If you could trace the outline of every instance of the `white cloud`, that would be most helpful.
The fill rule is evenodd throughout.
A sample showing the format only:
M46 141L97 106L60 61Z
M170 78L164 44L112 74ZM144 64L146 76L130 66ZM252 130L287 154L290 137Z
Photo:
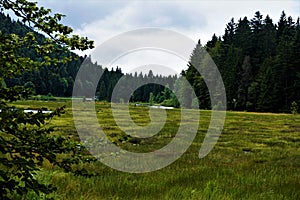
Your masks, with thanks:
M143 27L157 27L171 29L194 36L199 30L198 34L203 35L207 34L210 36L205 38L210 38L215 31L218 34L222 34L226 24L233 16L236 20L241 17L248 16L249 19L253 17L255 12L260 10L263 15L270 14L271 18L276 22L279 18L282 10L285 10L288 15L297 16L297 6L299 9L299 3L296 1L215 1L164 1L157 2L147 1L141 1L133 2L129 1L126 5L116 10L114 10L103 18L94 20L93 22L86 24L78 29L79 32L90 35L97 40L101 41L105 40L108 33L113 33L107 36L111 36L121 32ZM101 7L101 3L94 5ZM107 33L103 35L97 33Z
M167 31L163 29L151 28L144 28L131 31L125 33L108 40L103 43L94 50L92 54L92 60L95 62L100 63L109 68L119 66L127 72L128 72L134 68L143 66L145 69L144 73L148 73L150 64L152 66L166 66L175 70L171 71L168 68L159 70L172 74L177 73L178 75L185 66L186 66L190 56L195 46L195 42L186 36L173 31Z
M59 2L51 0L49 1L40 1L42 5L49 6L55 12L59 12L66 13L68 18L64 20L69 24L75 25L75 32L80 35L87 36L95 41L95 45L99 45L110 38L121 33L135 29L147 27L156 27L176 31L189 37L196 42L200 38L203 45L210 39L215 32L217 36L221 36L224 32L225 26L233 16L236 22L241 18L247 16L250 21L256 11L260 11L265 17L268 13L275 23L278 21L283 9L289 17L290 14L295 20L299 15L300 4L299 1L287 1L271 0L259 1L255 0L251 1L175 1L96 1L93 0L81 1L72 0Z
M196 42L199 38L204 45L212 36L214 32L219 36L223 34L227 21L228 23L233 16L236 22L240 18L246 16L250 19L253 17L255 12L259 10L264 15L269 14L274 21L277 22L283 9L289 15L291 15L295 18L297 14L295 7L299 7L299 3L295 1L215 1L165 1L161 2L143 1L139 1L135 2L129 2L124 6L113 11L105 16L105 17L84 25L75 31L81 35L85 35L95 40L96 44L97 45L118 34L134 29L146 27L156 27L173 30L188 36Z

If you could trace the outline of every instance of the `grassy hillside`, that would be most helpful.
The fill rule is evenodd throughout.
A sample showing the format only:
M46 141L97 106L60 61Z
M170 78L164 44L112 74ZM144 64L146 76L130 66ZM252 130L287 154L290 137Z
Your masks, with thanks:
M227 112L225 127L217 144L209 155L202 159L198 159L198 154L209 123L210 111L200 111L201 118L197 135L192 145L182 157L167 167L157 171L143 174L133 174L116 171L98 162L85 167L97 171L100 175L92 178L76 177L58 170L46 163L38 177L45 182L54 184L59 188L53 197L57 199L161 199L300 199L300 115L260 113ZM167 110L167 123L160 133L149 139L122 142L116 142L125 149L137 152L147 152L160 148L168 143L177 130L180 120L180 113L178 109ZM64 99L64 102L47 102L31 101L17 102L16 107L31 108L43 106L51 109L63 105L67 105L66 113L60 118L53 119L50 125L56 126L56 133L72 137L78 137L72 119L71 102ZM125 134L116 126L112 116L109 104L105 103L96 104L97 115L105 133L113 139ZM131 106L130 110L132 119L138 124L145 125L149 122L148 108ZM29 194L28 199L37 199L34 194Z

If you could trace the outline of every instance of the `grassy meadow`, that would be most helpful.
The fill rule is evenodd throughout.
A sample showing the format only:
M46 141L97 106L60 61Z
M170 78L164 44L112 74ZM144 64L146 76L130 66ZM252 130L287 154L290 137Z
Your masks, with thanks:
M200 111L201 118L197 135L189 149L176 161L170 165L160 170L148 173L136 174L121 172L110 168L99 162L90 164L87 168L96 171L101 175L89 178L74 176L63 172L46 163L44 167L39 174L39 179L47 183L51 183L57 185L57 192L50 196L56 199L86 199L90 200L97 199L228 199L300 199L300 115L262 113L228 112L224 129L214 149L203 159L198 159L198 153L209 124L210 116L210 111ZM110 138L124 149L136 152L149 152L162 147L169 142L176 133L180 123L180 110L167 110L167 120L163 129L153 137L144 139L129 138L124 142L120 142L127 136L115 125L109 103L96 103L97 116L104 131ZM15 107L30 108L44 107L52 109L66 104L66 113L60 117L56 117L49 124L56 127L55 134L61 134L71 137L78 138L73 121L71 100L66 99L54 102L34 101L24 101L15 103ZM150 122L149 113L149 108L130 106L131 118L139 125L144 126ZM41 199L34 194L29 194L27 199Z

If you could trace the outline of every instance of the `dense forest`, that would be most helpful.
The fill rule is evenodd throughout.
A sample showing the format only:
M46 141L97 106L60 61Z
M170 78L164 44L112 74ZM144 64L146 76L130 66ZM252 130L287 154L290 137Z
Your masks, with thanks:
M205 68L205 58L199 56L199 52L206 50L217 65L224 81L227 98L227 108L231 110L281 112L290 112L291 106L300 105L300 30L299 17L296 21L291 17L287 17L283 10L277 24L268 15L264 17L258 10L252 19L245 17L235 22L233 18L226 26L225 33L221 36L213 35L211 40L204 45L199 41L191 56L188 68L180 74L187 79L193 87L198 99L200 108L205 109L211 108L208 90L202 76L197 71L193 65L198 65ZM85 60L92 66L101 70L103 74L97 86L96 97L101 101L111 101L111 95L115 85L121 77L126 77L128 89L136 82L142 82L150 79L159 84L148 84L135 91L131 98L133 102L139 101L144 102L159 103L179 107L177 99L171 90L177 91L178 97L187 96L180 77L172 76L166 77L155 75L151 71L143 73L125 74L118 68L109 70L94 62L88 57L80 57L70 52L66 52L64 56L72 55L74 59L64 64L44 66L37 70L29 72L5 81L8 86L21 85L33 89L35 94L61 96L71 96L75 78L81 64ZM0 29L2 34L11 33L22 35L32 30L19 21L15 21L1 13L0 18ZM193 99L186 99L183 107L198 107ZM28 49L24 49L21 53L25 54L34 59L40 59ZM91 83L86 80L81 85L86 88L92 87ZM45 40L43 35L35 33L39 40Z
M227 108L231 110L281 112L290 112L291 106L300 105L300 30L299 17L295 22L291 17L287 17L283 10L278 23L274 24L272 19L268 15L265 17L258 11L250 21L247 17L241 18L236 23L233 19L226 25L225 34L221 37L213 36L211 40L204 46L199 41L191 57L189 69L183 72L183 74L193 86L199 101L200 108L209 108L211 107L207 88L201 76L195 69L191 63L205 68L205 59L198 55L202 48L206 49L218 67L223 79L226 91L227 99Z
M102 66L97 64L97 62L93 62L91 56L85 57L83 65L89 73L85 74L84 80L78 79L75 84L79 84L75 87L82 92L79 93L82 94L86 97L91 97L91 94L93 94L92 89L95 88L91 80L97 80L99 79L98 75L102 75L98 83L95 96L100 101L112 101L121 102L124 100L125 94L121 94L125 91L132 91L133 93L130 99L131 102L148 102L151 94L155 96L155 102L158 103L162 102L170 97L161 99L161 96L164 92L166 90L164 86L167 86L169 93L174 88L174 84L177 79L177 75L171 76L164 76L156 74L155 76L151 69L148 73L137 72L128 74L124 74L118 66L115 71L113 68L110 71L106 68L102 68ZM122 81L122 87L116 97L112 98L112 93L116 85L120 81ZM134 91L135 85L143 85L140 87Z
M110 101L112 92L119 79L124 76L128 82L128 88L136 82L144 82L146 80L161 84L152 84L146 85L136 90L131 99L131 101L135 101L148 102L151 91L156 97L156 101L161 103L164 99L159 98L165 89L164 89L163 85L168 85L170 89L173 89L173 85L177 77L175 76L169 76L153 75L152 71L136 74L123 74L120 68L113 69L102 68L102 66L92 62L89 56L81 57L69 51L62 55L51 55L55 58L72 56L72 59L64 64L42 66L37 70L26 72L14 78L5 80L5 84L9 87L17 85L21 85L32 89L34 94L40 95L59 96L69 97L72 96L73 85L78 71L83 61L89 65L100 70L103 74L97 86L96 97L101 101ZM9 34L13 33L22 36L29 32L32 32L32 29L26 26L21 22L12 20L7 14L7 16L0 12L0 30L2 34ZM34 59L42 59L40 55L39 55L29 49L24 49L19 53ZM45 36L38 33L34 32L36 38L39 42L45 40ZM83 80L86 82L82 83L82 87L88 86L84 88L90 88L95 87L87 80Z

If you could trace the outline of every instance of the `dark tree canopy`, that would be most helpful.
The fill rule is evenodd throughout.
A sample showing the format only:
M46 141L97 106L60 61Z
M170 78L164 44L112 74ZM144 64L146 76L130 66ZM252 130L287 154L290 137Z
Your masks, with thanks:
M227 95L228 108L234 110L278 112L290 112L290 108L293 102L300 105L300 68L299 61L300 57L299 44L300 27L299 22L299 17L296 21L290 17L287 17L283 10L278 23L275 25L269 15L263 16L258 10L250 21L245 17L235 23L233 17L227 25L222 40L217 40L215 35L204 47L198 44L190 59L199 65L205 65L197 54L203 47L208 51L218 67L221 73L224 82ZM189 67L184 74L193 86L197 95L202 108L209 108L209 98L207 91L201 82L201 75L197 74L192 66Z

